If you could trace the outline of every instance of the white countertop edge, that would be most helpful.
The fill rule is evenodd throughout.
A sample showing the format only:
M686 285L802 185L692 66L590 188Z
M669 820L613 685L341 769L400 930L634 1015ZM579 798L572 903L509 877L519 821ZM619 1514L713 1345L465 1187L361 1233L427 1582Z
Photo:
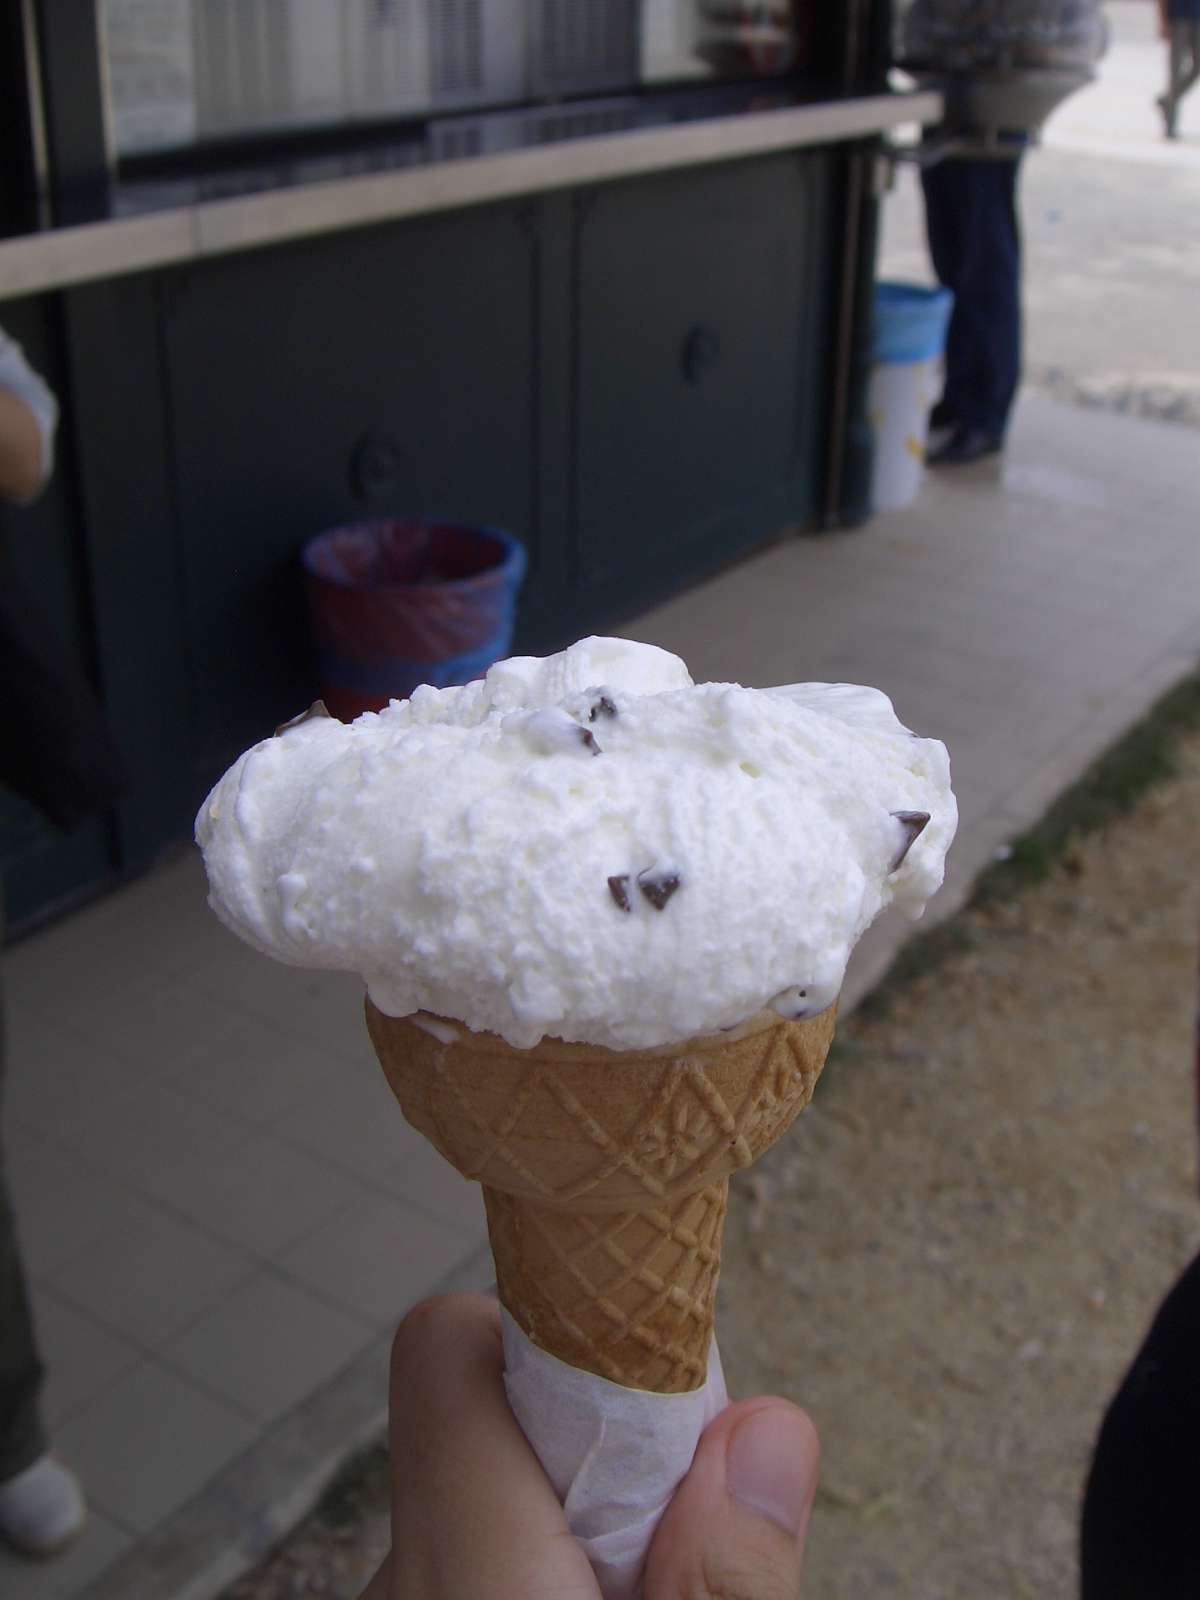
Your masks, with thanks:
M904 95L890 94L645 128L369 175L279 189L140 216L95 223L0 241L0 300L368 224L555 189L867 136L903 122L934 123L942 116L941 95L928 91Z

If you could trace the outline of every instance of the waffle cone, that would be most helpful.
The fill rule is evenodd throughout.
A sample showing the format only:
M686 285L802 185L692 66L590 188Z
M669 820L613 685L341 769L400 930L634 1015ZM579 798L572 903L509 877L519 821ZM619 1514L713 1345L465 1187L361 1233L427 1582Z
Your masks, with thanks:
M746 1167L782 1134L809 1099L833 1035L834 1009L803 1022L789 1022L766 1010L731 1031L648 1050L615 1052L602 1047L545 1039L528 1051L451 1024L447 1043L408 1019L387 1018L367 999L367 1025L378 1057L406 1118L466 1177L482 1181L500 1301L535 1344L570 1364L632 1388L668 1393L698 1388L705 1380L730 1172Z

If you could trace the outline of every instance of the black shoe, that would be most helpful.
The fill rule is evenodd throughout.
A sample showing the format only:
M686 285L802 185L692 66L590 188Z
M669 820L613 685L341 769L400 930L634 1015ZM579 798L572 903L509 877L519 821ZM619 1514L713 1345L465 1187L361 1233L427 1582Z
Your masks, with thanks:
M1003 446L1002 437L968 425L959 423L948 440L927 452L926 463L930 466L965 463L999 452Z
M943 398L937 402L930 410L928 424L930 431L939 431L957 427L959 419Z

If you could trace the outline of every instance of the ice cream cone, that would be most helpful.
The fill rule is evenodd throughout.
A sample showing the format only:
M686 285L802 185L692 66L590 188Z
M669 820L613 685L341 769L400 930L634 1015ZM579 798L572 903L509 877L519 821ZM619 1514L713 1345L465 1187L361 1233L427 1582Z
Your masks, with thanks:
M501 1303L536 1345L568 1363L631 1388L667 1393L695 1390L705 1382L729 1174L748 1165L781 1135L809 1099L832 1038L835 1007L807 1021L789 1022L766 1009L730 1031L646 1050L619 1051L547 1038L528 1051L458 1025L387 1017L367 999L367 1025L381 1064L405 1116L466 1177L482 1181Z

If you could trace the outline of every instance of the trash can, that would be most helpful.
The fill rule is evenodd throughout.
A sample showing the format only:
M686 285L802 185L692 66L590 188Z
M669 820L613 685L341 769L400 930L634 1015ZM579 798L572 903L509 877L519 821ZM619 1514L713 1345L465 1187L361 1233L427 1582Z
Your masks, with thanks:
M345 721L409 696L420 683L441 687L469 682L509 652L517 595L526 565L525 548L505 530L436 518L401 518L365 522L333 529L307 541L302 556L322 696L330 712Z
M923 469L928 432L928 413L940 389L939 367L954 296L948 288L879 281L875 286L873 365L868 396L868 414L874 437L872 508L878 511L908 506L915 498Z

